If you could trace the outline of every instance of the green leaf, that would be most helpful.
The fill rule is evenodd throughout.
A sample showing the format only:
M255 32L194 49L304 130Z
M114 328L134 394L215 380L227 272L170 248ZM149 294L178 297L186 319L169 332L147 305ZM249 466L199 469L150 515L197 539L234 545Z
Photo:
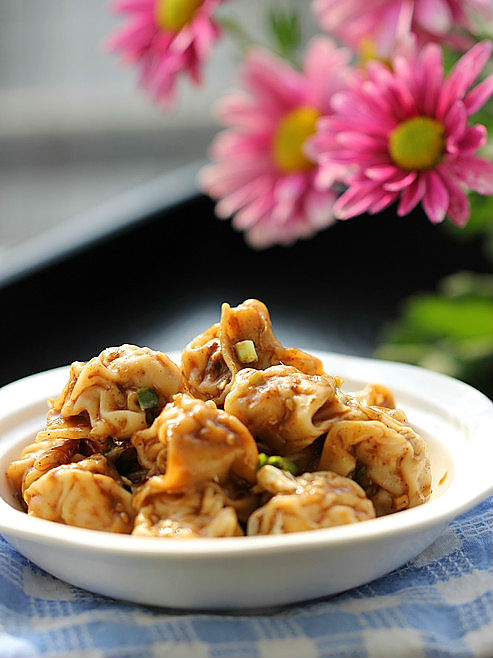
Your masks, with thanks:
M453 342L482 338L491 338L493 322L493 306L490 301L493 291L493 278L488 275L482 275L466 272L462 272L443 279L439 286L438 294L424 293L409 298L404 304L400 319L387 329L385 337L387 343L396 344L414 344L433 340L446 339Z
M479 274L466 271L459 271L442 279L438 286L439 294L452 298L463 297L478 297L487 301L492 299L493 293L493 277L489 275Z
M436 294L428 293L413 296L405 302L400 317L385 331L382 343L376 353L377 357L415 364L460 378L488 392L491 388L491 373L493 362L493 307L492 303L493 277L467 272L460 272L443 279Z
M413 316L412 322L422 334L434 337L446 336L454 340L460 340L481 337L489 334L493 321L493 308L490 303L484 300L475 298L464 298L450 299L428 296L415 301L411 306L410 311Z
M301 25L298 14L295 10L283 9L271 9L268 14L268 22L275 44L276 48L281 56L288 59L292 59L295 53L301 45L302 37Z
M443 54L444 70L446 75L449 75L452 69L460 58L462 53L456 51L449 48L443 48Z

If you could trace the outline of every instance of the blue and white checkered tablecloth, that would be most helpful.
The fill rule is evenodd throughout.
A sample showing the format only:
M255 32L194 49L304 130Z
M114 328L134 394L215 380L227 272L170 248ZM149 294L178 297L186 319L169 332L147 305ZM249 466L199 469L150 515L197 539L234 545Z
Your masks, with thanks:
M312 658L326 657L351 658L491 657L493 653L493 562L492 499L488 499L452 523L436 542L405 566L378 580L332 598L280 609L238 614L209 614L151 608L117 601L91 594L56 579L37 568L0 538L0 658L27 658L33 656L92 658Z

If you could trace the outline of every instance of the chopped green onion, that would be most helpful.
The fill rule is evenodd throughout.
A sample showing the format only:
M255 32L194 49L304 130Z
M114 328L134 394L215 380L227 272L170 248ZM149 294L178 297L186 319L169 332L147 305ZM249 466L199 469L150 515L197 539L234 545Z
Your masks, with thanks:
M258 466L257 468L259 469L268 464L268 456L264 453L259 453L258 460Z
M235 348L238 358L241 363L252 363L258 361L258 356L255 347L255 343L251 340L244 340L235 344Z
M137 392L137 396L139 404L142 410L145 411L159 407L159 399L157 394L155 390L151 388L147 387L142 387Z
M277 456L271 456L268 460L268 464L280 469L285 470L293 474L297 474L297 468L294 463L287 459L283 457L275 455Z
M298 471L297 466L290 460L279 455L269 456L264 453L260 453L258 463L258 469L262 468L263 466L268 465L287 471L294 475L296 475Z

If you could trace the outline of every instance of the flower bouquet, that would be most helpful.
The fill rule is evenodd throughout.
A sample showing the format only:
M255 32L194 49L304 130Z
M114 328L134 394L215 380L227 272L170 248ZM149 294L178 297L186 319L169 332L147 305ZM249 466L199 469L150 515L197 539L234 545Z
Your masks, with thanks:
M393 206L398 217L407 217L420 206L431 222L459 235L491 234L491 196L493 192L493 165L489 151L487 102L493 94L493 76L489 72L492 45L484 28L491 25L491 0L315 0L311 3L270 2L265 9L268 39L252 37L234 15L234 0L117 0L113 10L125 17L121 29L109 38L106 46L138 69L140 85L166 111L175 108L177 85L182 78L189 77L193 84L201 84L208 58L217 41L228 34L239 43L238 88L219 99L214 112L225 129L217 134L209 152L212 162L201 171L198 184L216 202L216 216L232 219L233 228L244 232L248 244L255 248L294 244L297 240L309 238L338 221L366 214L367 218ZM428 365L475 383L475 366L493 351L491 303L484 301L484 289L492 282L466 276L468 294L483 300L480 315L457 313L457 300L467 292L454 295L446 281L432 299L426 322L429 330L432 317L449 309L436 332L416 328L416 300L408 304L396 326L386 332L382 355ZM464 324L460 340L451 339L458 322ZM467 327L475 325L472 343Z

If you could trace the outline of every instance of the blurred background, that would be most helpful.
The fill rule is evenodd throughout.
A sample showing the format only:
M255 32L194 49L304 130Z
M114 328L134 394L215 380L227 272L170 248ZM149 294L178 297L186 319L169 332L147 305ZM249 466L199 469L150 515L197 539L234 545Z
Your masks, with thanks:
M215 127L209 108L212 101L231 83L236 63L231 45L223 41L215 49L206 87L194 90L183 84L180 111L167 114L156 109L145 94L136 90L136 71L121 66L117 57L105 52L103 42L119 22L109 11L109 3L98 0L60 2L56 0L0 0L0 277L10 269L17 269L24 265L11 250L75 215L112 199L119 194L183 165L203 159ZM192 173L187 175L188 194L193 190L194 179Z
M406 360L457 375L491 394L491 285L484 275L492 271L483 215L492 209L482 207L466 233L431 226L420 210L403 220L392 209L375 218L363 217L331 227L311 240L288 248L275 247L261 252L252 251L228 223L215 219L212 202L199 194L194 181L216 128L210 109L214 100L233 84L239 61L236 48L225 38L214 48L203 89L182 85L176 110L165 114L136 88L136 75L103 50L103 40L119 23L101 0L62 3L51 0L0 0L0 299L3 353L0 374L1 385L30 373L92 356L108 345L131 341L164 350L178 349L218 318L220 302L238 303L249 297L258 297L269 305L279 338L289 345ZM234 4L234 15L250 30L259 33L265 21L262 1L240 0Z

